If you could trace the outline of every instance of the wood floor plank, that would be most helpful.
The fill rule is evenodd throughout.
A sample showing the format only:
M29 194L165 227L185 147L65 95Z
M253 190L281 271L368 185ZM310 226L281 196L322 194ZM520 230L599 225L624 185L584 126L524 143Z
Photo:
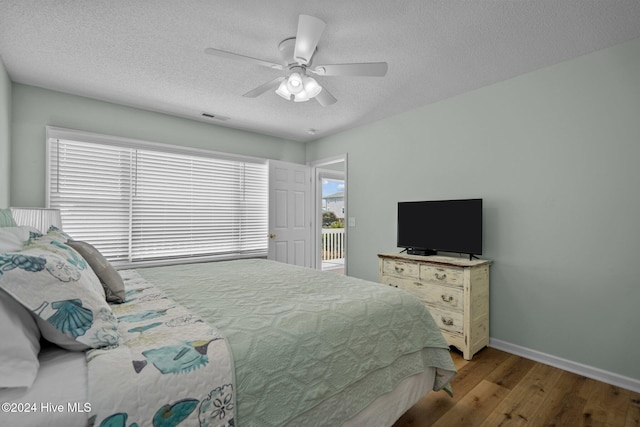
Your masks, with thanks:
M504 362L511 355L492 348L487 348L478 354L461 369L451 383L454 394L454 399L458 399L470 391Z
M433 425L433 427L471 427L480 425L489 415L500 402L509 394L509 390L492 382L483 380L468 393L443 416L438 419Z
M605 383L598 382L589 397L583 411L584 426L602 426L616 425L621 426L625 424L628 410L632 400L631 392Z
M486 348L475 355L471 361L465 361L458 352L451 353L459 372L452 382L454 397L450 397L444 392L432 392L422 399L396 422L393 427L436 427L483 426L487 427L506 426L549 427L640 427L640 393L636 393L494 349Z
M542 426L557 427L574 425L575 420L580 420L583 413L583 409L587 401L585 397L580 397L580 391L587 379L584 377L564 371L544 402L544 407L540 409L530 421L532 426Z
M480 425L484 427L509 426L524 426L529 425L528 421L535 416L536 412L540 410L544 401L546 400L554 385L558 380L562 372L561 370L547 365L536 364L501 403L486 421Z
M486 377L487 381L493 382L498 385L505 387L512 390L532 368L535 364L535 362L515 355L512 355Z
M630 403L624 427L640 427L640 397L636 394L632 393L630 397Z
M456 370L459 371L465 367L470 361L465 360L462 356L461 353L459 353L455 351L451 351L452 357Z
M393 427L430 427L442 416L455 406L456 401L449 396L445 391L430 393L424 397L397 420Z

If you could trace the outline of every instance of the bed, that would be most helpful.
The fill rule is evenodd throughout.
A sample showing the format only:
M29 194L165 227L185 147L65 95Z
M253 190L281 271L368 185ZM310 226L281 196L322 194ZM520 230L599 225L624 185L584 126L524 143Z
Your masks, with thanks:
M61 230L52 230L44 235L34 235L21 251L0 253L0 298L15 311L16 300L35 319L38 332L57 345L42 344L37 353L37 367L27 380L0 389L0 402L8 402L9 412L0 412L0 425L6 420L12 425L109 426L321 426L389 426L429 390L449 390L448 383L456 373L446 343L425 306L401 290L358 279L259 259L252 259L125 270L115 273L88 246L76 245ZM56 298L21 294L28 283L32 287L34 275L56 283ZM62 309L72 312L72 326L51 331L52 317L57 328ZM74 315L80 306L94 312L89 323ZM91 296L76 295L81 282ZM122 289L104 282L121 280ZM43 285L44 292L51 289L51 283ZM13 329L20 325L15 315ZM44 261L24 262L35 257Z

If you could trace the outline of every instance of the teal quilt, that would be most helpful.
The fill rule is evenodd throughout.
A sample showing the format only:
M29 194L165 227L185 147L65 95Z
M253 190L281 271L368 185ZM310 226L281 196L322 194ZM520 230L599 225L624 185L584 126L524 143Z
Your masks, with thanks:
M299 420L305 419L305 425L338 425L364 408L379 396L392 390L400 381L429 367L436 367L434 390L446 388L455 371L446 343L432 317L422 303L401 290L354 278L260 259L253 259L141 269L136 270L142 277L153 283L173 300L187 307L223 334L229 344L234 367L235 425L243 427L299 425Z

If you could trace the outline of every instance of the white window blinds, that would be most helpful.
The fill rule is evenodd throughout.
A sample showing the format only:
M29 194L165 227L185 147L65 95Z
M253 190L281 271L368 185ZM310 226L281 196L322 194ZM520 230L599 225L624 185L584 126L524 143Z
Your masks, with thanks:
M72 139L69 131L62 134L65 138L56 137L56 132L50 131L48 140L49 150L49 178L48 199L50 207L61 209L63 228L76 239L91 242L110 260L117 263L136 263L208 257L230 257L244 255L266 255L267 247L268 177L266 164L261 160L251 161L220 154L167 146L166 149L116 140L114 144L92 141L80 132Z

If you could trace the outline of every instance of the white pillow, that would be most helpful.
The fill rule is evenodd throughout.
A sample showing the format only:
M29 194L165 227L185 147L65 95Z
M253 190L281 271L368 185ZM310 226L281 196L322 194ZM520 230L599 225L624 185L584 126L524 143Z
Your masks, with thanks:
M13 252L21 250L30 237L30 232L38 232L35 228L27 226L17 226L15 227L0 227L0 253L5 252Z
M24 387L28 388L32 385L36 377L39 366L38 354L40 349L40 333L34 319L29 311L0 288L0 341L1 345L0 350L0 388Z

